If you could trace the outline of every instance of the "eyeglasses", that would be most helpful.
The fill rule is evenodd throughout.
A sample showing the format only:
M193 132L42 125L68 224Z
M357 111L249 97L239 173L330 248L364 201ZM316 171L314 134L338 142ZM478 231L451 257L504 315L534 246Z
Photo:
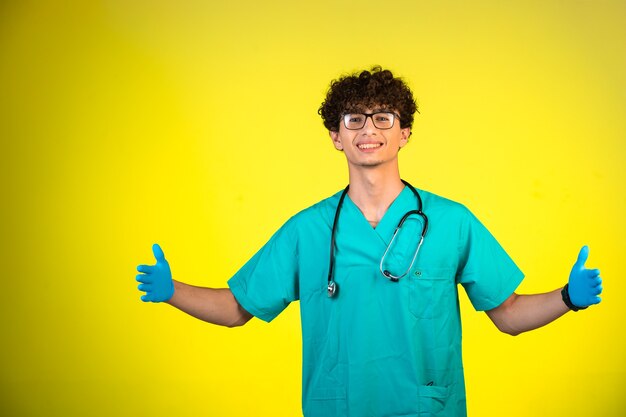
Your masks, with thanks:
M398 115L392 112L377 112L373 113L348 113L343 115L344 126L350 130L357 130L362 129L365 125L368 117L372 119L374 126L379 129L389 129L393 127L395 118L400 118Z

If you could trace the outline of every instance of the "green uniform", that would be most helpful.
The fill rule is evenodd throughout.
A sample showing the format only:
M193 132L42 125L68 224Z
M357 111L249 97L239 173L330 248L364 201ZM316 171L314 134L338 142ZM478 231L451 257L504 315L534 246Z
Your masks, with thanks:
M416 209L418 200L406 186L389 208L376 228L372 228L355 204L346 196L337 225L334 278L339 288L335 298L329 298L326 291L332 225L340 193L304 210L291 218L228 282L236 299L248 312L268 322L278 315L291 301L300 300L303 344L303 409L305 417L466 416L466 406L461 347L461 329L457 283L463 286L476 310L487 310L497 307L512 294L523 278L523 274L484 226L462 205L421 190L423 209L429 220L428 231L413 267L408 275L396 282L386 279L379 270L380 260L401 217L408 211ZM401 275L409 266L421 233L422 219L413 215L400 231L383 265L395 275Z

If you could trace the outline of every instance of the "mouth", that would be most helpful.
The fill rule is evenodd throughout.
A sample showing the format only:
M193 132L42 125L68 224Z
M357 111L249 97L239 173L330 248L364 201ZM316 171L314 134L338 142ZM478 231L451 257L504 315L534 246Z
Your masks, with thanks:
M357 148L362 151L373 151L383 146L383 144L379 142L373 143L369 142L371 143L361 143L357 144Z

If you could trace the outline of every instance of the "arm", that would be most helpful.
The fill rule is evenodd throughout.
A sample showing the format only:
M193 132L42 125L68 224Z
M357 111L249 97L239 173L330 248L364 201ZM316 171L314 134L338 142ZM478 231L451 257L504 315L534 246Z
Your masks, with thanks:
M543 326L555 320L570 310L561 299L561 288L547 293L528 295L519 295L514 293L499 306L486 312L489 317L499 330L503 332L514 336L526 331L532 330Z
M230 327L240 326L248 322L253 316L239 305L237 301L234 297L230 289L224 288L215 289L211 288L198 287L174 281L174 286L175 290L173 296L166 302L169 304L192 316L209 323Z
M135 278L141 283L137 288L147 293L140 298L145 302L165 302L197 318L210 323L230 327L243 325L251 319L252 315L241 307L228 288L214 289L193 286L172 280L170 268L159 245L155 244L152 249L157 262L155 265L138 265L137 270L142 273Z
M486 312L495 325L503 332L514 335L541 327L559 318L571 309L565 302L561 294L562 288L544 294L524 295L513 294L499 306ZM573 267L569 277L567 292L569 296L569 302L574 310L583 309L593 304L597 304L601 301L599 296L602 291L601 279L599 275L599 270L584 268L590 250L585 245L581 250L577 260Z

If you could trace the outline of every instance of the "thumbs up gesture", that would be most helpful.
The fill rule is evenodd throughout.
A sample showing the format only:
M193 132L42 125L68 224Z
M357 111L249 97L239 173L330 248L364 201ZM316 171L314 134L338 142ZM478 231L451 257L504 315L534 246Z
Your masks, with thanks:
M145 302L163 302L168 300L174 295L174 288L170 268L162 250L158 244L154 244L152 248L156 263L155 265L138 265L137 270L142 273L136 276L136 280L142 284L137 285L139 290L147 293L141 296L141 300Z
M569 297L572 304L579 308L584 308L594 304L600 303L601 299L599 296L602 291L602 282L599 269L588 269L584 266L589 254L589 247L583 246L579 253L578 258L569 275L568 288Z

